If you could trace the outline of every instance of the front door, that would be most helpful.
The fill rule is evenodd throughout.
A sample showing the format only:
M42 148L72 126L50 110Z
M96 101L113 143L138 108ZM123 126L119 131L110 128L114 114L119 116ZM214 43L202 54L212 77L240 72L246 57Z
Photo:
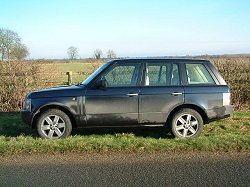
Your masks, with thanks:
M129 62L125 63L120 61L119 63L115 64L105 71L103 73L96 82L98 82L100 79L105 80L106 84L105 88L94 87L87 89L85 100L85 110L87 118L87 125L92 126L115 126L122 125L126 126L138 124L138 105L139 83L139 76L141 67L141 63L137 63Z

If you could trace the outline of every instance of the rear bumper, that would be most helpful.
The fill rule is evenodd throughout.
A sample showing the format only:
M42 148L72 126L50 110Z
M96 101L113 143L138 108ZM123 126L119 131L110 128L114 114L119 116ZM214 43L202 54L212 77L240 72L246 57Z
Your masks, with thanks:
M21 110L21 113L20 111L22 119L24 123L30 126L31 126L33 118L33 113L29 111L23 110Z
M233 110L233 105L227 105L219 108L209 109L207 110L207 114L209 121L212 121L218 119L222 119L228 117L232 114Z

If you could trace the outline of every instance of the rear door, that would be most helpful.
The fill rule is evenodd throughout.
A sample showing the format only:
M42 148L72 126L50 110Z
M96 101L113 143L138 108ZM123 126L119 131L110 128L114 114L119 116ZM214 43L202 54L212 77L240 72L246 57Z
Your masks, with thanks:
M171 109L178 105L182 104L184 101L184 92L183 88L181 84L180 73L179 65L169 60L150 60L144 64L144 69L143 84L140 89L139 106L139 120L142 125L156 125L165 124L167 116Z

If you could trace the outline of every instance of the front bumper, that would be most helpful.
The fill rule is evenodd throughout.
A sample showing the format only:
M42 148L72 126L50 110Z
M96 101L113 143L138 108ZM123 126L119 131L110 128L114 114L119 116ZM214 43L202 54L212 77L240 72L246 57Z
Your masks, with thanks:
M34 116L32 112L25 110L21 110L21 113L20 111L22 119L24 123L30 126L32 126L32 124L33 116Z

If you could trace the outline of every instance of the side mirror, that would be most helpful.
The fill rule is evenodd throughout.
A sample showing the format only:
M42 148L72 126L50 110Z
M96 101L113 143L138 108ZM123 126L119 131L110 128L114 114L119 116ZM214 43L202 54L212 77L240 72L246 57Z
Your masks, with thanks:
M97 81L95 85L97 88L101 89L105 89L107 86L107 81L105 79L101 79Z

